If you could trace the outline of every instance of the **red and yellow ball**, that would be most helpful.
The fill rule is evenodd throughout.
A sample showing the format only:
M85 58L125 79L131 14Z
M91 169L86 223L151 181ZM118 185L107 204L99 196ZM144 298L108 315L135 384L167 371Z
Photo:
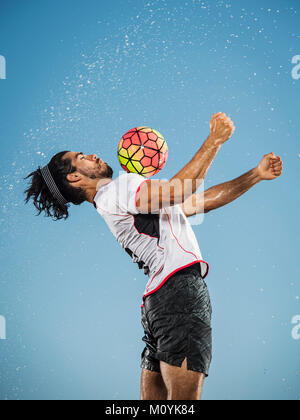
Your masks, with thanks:
M136 173L148 178L149 178L159 173L164 167L168 158L168 147L165 139L159 131L146 127L138 127L128 131L122 138L119 143L118 150L118 156L120 164L125 171L129 173Z

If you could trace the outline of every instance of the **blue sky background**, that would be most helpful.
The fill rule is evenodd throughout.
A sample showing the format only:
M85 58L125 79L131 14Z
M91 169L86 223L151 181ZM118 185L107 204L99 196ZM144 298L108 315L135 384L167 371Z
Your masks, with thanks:
M214 307L214 360L204 393L204 399L300 399L300 342L292 338L292 317L300 314L299 259L299 105L300 81L292 78L292 58L300 53L300 6L297 0L224 1L172 0L85 0L27 0L0 0L0 53L7 59L7 80L0 80L0 223L1 239L0 314L7 320L7 340L0 340L0 399L138 399L143 330L140 325L140 305L146 279L119 246L100 217L90 205L72 208L69 221L55 223L43 217L35 217L34 207L23 204L24 177L39 165L46 164L55 152L69 150L97 153L119 173L116 150L119 139L128 129L140 125L148 125L162 132L169 144L170 158L160 177L169 179L190 160L207 136L209 120L213 112L225 111L234 119L237 132L216 158L205 184L207 188L236 177L256 166L264 154L274 152L284 160L284 174L278 181L262 183L238 201L205 217L204 224L194 227L204 257L212 268L207 279Z

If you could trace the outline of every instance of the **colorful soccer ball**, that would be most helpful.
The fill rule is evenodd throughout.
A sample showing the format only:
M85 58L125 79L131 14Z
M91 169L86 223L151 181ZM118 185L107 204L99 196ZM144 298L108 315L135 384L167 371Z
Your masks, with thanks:
M145 127L138 127L127 132L122 138L118 147L118 157L121 165L124 170L129 173L137 173L145 177L149 178L155 175L162 170L166 163L168 158L168 146L163 136L157 131L153 129Z

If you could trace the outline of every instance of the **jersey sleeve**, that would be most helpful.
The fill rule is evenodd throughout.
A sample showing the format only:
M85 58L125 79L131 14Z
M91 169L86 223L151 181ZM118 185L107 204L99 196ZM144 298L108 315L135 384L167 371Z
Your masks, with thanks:
M136 204L137 204L137 196L139 191L141 187L147 180L143 176L136 174L131 173L129 174L125 174L120 176L118 180L117 187L117 193L116 197L117 199L117 205L122 213L130 214L135 215L139 214Z

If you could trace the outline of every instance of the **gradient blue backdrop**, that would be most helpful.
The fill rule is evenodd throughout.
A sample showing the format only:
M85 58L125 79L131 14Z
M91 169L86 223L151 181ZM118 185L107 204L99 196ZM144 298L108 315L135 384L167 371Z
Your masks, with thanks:
M204 394L204 399L300 399L300 341L292 339L292 316L300 314L299 265L299 118L300 82L291 77L293 56L300 54L300 6L298 0L213 1L183 0L62 0L0 0L0 54L7 59L7 80L0 80L0 128L1 146L0 193L1 197L0 218L1 243L0 312L7 319L7 341L0 340L0 399L138 399L143 330L140 325L140 305L146 279L129 260L91 204L72 209L69 221L55 223L43 217L35 217L34 207L23 204L24 177L38 166L46 164L54 153L67 150L95 153L111 164L118 176L119 166L116 156L116 146L124 132L137 125L149 125L161 131L169 142L170 158L160 177L170 178L188 162L207 136L209 119L213 112L225 111L233 118L237 127L236 134L218 155L206 181L206 187L232 179L257 165L263 155L272 151L283 157L285 174L276 182L262 183L238 201L205 217L204 224L194 227L205 259L210 263L211 270L208 279L214 310L214 360Z

